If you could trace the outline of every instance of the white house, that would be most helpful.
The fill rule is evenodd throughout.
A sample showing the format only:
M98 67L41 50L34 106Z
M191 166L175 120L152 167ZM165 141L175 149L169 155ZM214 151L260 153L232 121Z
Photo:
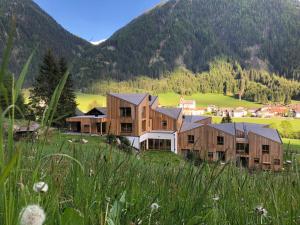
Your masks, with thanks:
M180 99L179 108L186 109L196 109L196 101L194 100L184 100L184 99L182 96Z

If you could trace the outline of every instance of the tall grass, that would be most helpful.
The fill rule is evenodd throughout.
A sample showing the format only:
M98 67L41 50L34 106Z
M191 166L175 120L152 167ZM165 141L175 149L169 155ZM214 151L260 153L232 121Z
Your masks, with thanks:
M118 152L113 146L106 145L101 138L83 137L89 140L88 144L81 144L82 137L72 137L57 133L53 133L48 129L54 119L54 115L60 95L68 75L68 71L64 76L56 89L42 120L42 135L37 140L16 142L13 139L15 100L20 92L29 65L32 57L30 56L22 72L14 86L12 99L6 99L10 106L6 109L0 109L0 152L1 156L0 167L0 225L15 225L20 223L19 216L22 209L28 205L35 204L40 205L46 212L46 224L53 225L79 225L88 224L105 225L160 224L164 225L183 224L193 225L200 224L299 224L300 220L300 182L297 163L281 173L275 174L267 172L250 173L229 164L225 165L210 165L205 163L197 168L183 161L176 166L168 162L168 156L156 163L148 162L147 157L139 157ZM0 77L0 89L5 92L5 85L1 79L7 71L8 60L12 46L12 37L11 35L2 62ZM39 181L47 182L49 189L46 193L38 193L33 190L33 185ZM264 215L254 210L258 206L264 207L268 213ZM4 116L8 117L9 125L4 133Z

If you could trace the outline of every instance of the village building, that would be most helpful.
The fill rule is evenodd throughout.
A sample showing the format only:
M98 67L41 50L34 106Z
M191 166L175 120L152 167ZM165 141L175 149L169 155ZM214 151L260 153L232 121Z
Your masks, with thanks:
M129 140L133 147L139 150L166 150L185 156L191 153L203 160L231 162L241 166L253 169L257 168L264 169L268 169L276 171L281 169L283 157L282 142L277 130L269 128L265 125L245 123L212 124L212 118L198 115L183 115L183 108L174 108L160 107L158 97L147 94L119 94L111 93L107 95L107 108L95 108L84 114L66 119L69 124L69 131L101 135L108 134L125 137Z

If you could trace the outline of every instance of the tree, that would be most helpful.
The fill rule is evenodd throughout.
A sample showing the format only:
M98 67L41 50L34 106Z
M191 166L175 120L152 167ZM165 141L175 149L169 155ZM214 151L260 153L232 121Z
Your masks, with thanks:
M228 112L225 118L224 116L221 121L221 123L232 123L232 119L229 114Z
M30 106L33 110L36 117L38 119L42 118L44 112L46 108L49 104L54 91L58 83L57 80L58 69L54 56L50 50L48 50L43 59L43 61L40 67L38 77L37 75L34 81L33 86L33 87L30 91Z
M30 105L36 115L37 119L41 119L43 114L45 110L49 104L55 89L64 75L68 69L66 61L63 57L58 62L50 50L44 55L42 66L41 64L39 73L34 82L33 88L30 94ZM73 82L70 74L66 83L59 100L54 118L55 122L52 124L59 127L64 125L65 118L69 116L74 115L76 110L76 97L73 88Z
M62 118L55 122L59 126L63 126L65 123L65 118L75 115L75 113L77 105L76 100L76 96L74 90L72 76L70 73L69 75L64 88L62 94L58 103L58 106L56 114L57 114L57 118L60 117ZM64 75L68 69L67 63L64 57L59 60L59 74L59 81Z

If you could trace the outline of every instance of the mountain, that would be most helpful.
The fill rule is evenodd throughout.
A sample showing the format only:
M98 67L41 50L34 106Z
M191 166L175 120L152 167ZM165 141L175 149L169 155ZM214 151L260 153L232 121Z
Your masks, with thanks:
M171 0L156 7L140 16L118 31L110 38L103 43L84 52L83 61L76 63L76 77L86 85L95 80L111 78L118 80L125 80L136 76L143 75L156 78L166 71L171 71L180 66L184 67L196 73L208 69L209 62L218 57L224 57L238 62L245 68L263 69L278 73L288 78L300 78L300 5L299 0L187 0Z
M59 56L63 56L67 58L69 62L76 59L79 60L82 56L84 49L90 47L90 43L80 38L75 36L68 32L31 0L0 0L0 55L3 56L3 50L5 46L10 27L12 15L14 15L16 19L16 32L14 42L14 46L11 58L10 70L16 74L19 73L23 65L36 46L39 46L36 54L33 60L27 82L27 84L30 84L35 74L37 73L39 64L43 55L47 49L52 49L55 54Z

